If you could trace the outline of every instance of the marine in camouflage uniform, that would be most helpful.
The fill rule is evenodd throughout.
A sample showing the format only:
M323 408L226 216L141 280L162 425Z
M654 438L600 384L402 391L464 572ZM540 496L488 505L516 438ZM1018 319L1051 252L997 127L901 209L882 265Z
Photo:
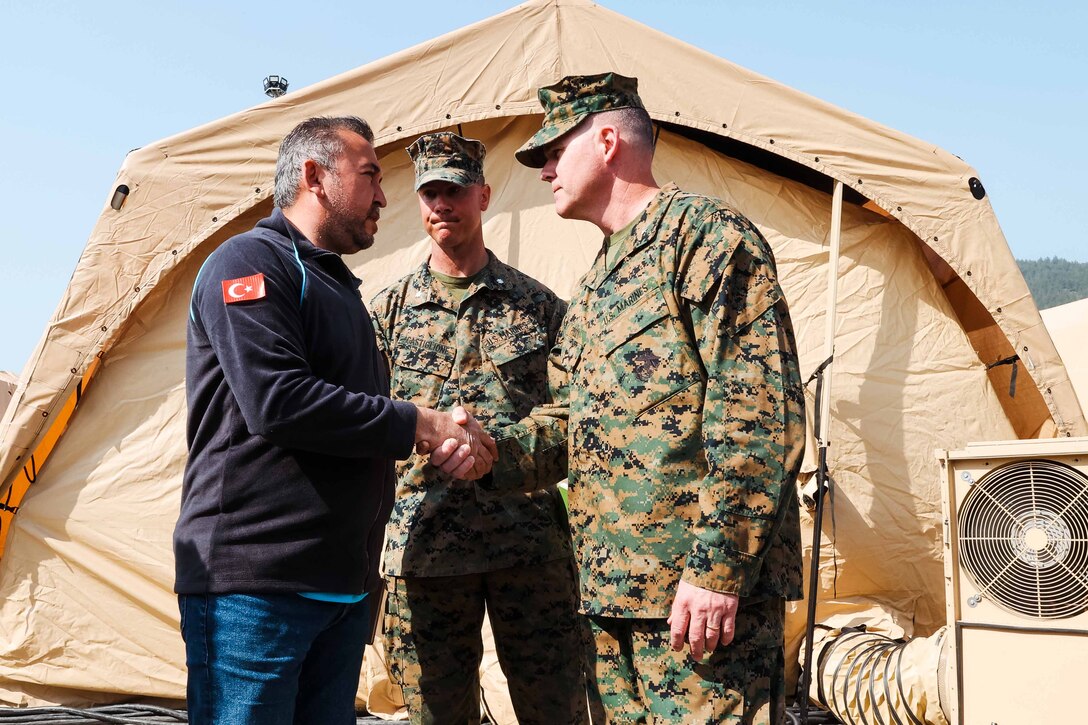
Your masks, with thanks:
M480 720L481 623L486 606L514 708L521 723L573 723L586 721L586 695L576 585L566 511L553 482L537 490L480 501L472 481L454 480L417 455L399 465L396 498L387 529L385 564L389 577L385 626L391 675L403 687L412 722L472 723ZM420 268L380 293L371 304L379 345L390 365L392 397L443 410L462 404L492 433L517 422L547 399L547 353L556 340L566 304L546 287L502 262L484 247L480 217L490 194L482 176L483 144L449 133L423 136L407 149L414 160L424 225L432 237L432 255Z
M784 717L783 600L802 596L799 518L795 486L804 446L803 395L794 336L769 244L745 217L718 200L651 183L652 142L646 142L645 191L648 202L625 232L613 233L574 293L550 366L554 403L536 408L530 418L504 431L495 470L479 484L494 492L531 488L567 473L563 452L569 450L569 505L581 591L581 610L593 631L594 700L612 722L718 722L779 723ZM542 179L553 182L559 214L600 221L574 207L579 188L591 188L583 170L604 167L600 155L582 163L568 155L599 153L577 137L592 134L617 113L568 136L595 113L642 106L634 79L605 74L568 78L539 92L546 111L544 126L516 155L526 165L543 168ZM698 663L672 635L667 617L675 615L680 583L740 597L733 642L713 648L707 621L709 655Z

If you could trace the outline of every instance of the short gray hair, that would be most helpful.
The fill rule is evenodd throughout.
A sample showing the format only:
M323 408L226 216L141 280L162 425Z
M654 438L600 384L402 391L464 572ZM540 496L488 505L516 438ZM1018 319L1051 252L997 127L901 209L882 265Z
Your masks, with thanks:
M647 151L652 155L655 143L653 122L646 110L634 107L627 107L604 112L610 114L611 119L623 130L628 132L628 142Z
M297 201L301 179L303 164L309 159L328 169L332 169L343 150L343 144L338 131L345 130L357 134L373 144L374 136L368 122L354 116L337 117L313 117L297 125L281 142L275 173L274 204L280 208L289 208Z

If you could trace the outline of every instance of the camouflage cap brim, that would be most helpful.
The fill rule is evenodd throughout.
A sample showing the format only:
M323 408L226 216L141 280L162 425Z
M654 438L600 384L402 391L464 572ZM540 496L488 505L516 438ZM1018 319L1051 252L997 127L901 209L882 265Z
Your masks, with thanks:
M515 152L515 157L518 162L530 168L543 168L546 163L546 153L545 149L547 145L575 129L590 113L587 112L577 116L554 121L545 125Z
M574 129L590 114L626 108L645 108L637 92L637 79L609 72L595 75L574 75L565 77L555 84L538 89L538 97L545 112L542 128L520 148L515 153L516 160L530 168L542 168L546 163L545 147Z
M477 183L481 180L478 174L466 170L448 167L436 167L428 170L416 177L415 191L417 191L424 185L433 181L445 181L453 183L463 187L471 186Z

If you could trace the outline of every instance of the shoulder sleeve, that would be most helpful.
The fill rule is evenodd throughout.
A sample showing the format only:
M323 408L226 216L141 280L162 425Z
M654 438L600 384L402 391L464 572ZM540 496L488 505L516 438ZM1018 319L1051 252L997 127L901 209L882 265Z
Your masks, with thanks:
M388 371L391 375L392 367L392 355L393 343L391 332L393 328L394 300L398 285L393 285L379 292L372 300L368 306L374 326L377 346Z
M702 304L713 291L717 292L716 311L723 316L719 321L721 333L731 337L750 324L779 302L781 295L772 254L766 241L757 229L746 218L727 208L717 208L706 213L696 221L690 241L681 251L679 296L695 304Z
M764 558L788 512L797 507L794 486L804 447L804 400L793 333L769 245L750 223L729 210L718 210L701 220L678 278L707 378L702 420L703 446L708 472L700 484L700 517L682 578L703 588L749 596L759 579Z
M546 321L548 336L548 342L549 346L554 346L558 341L560 332L564 318L566 314L568 305L565 301L552 293L548 293L551 295L547 311L547 317Z
M259 435L280 446L346 457L406 457L414 444L415 407L399 404L384 396L350 392L315 375L308 362L300 303L301 277L271 245L253 234L233 238L213 254L200 274L193 292L190 324L221 372L251 435ZM263 294L247 300L227 302L227 283L259 276L263 284Z

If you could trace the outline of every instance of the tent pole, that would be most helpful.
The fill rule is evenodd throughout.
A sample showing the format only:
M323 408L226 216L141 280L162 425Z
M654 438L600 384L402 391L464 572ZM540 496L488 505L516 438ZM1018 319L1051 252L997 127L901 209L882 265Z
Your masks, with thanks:
M806 646L799 698L801 721L804 725L808 724L809 691L813 672L813 645L817 598L819 587L819 570L823 515L825 495L831 489L827 466L827 451L830 445L830 383L834 352L834 340L837 312L838 267L840 251L843 184L836 179L833 192L828 271L828 290L824 348L826 352L825 361L818 367L816 432L819 450L811 554L809 583L807 597Z
M829 361L833 360L835 347L834 343L837 311L838 266L840 253L843 192L843 183L836 180L833 193L829 259L827 309L824 347ZM820 450L825 450L830 444L829 438L830 422L830 397L828 386L825 384L824 393L819 402L820 406L819 413L820 429L818 433ZM829 381L832 364L830 361L823 373L825 381Z

